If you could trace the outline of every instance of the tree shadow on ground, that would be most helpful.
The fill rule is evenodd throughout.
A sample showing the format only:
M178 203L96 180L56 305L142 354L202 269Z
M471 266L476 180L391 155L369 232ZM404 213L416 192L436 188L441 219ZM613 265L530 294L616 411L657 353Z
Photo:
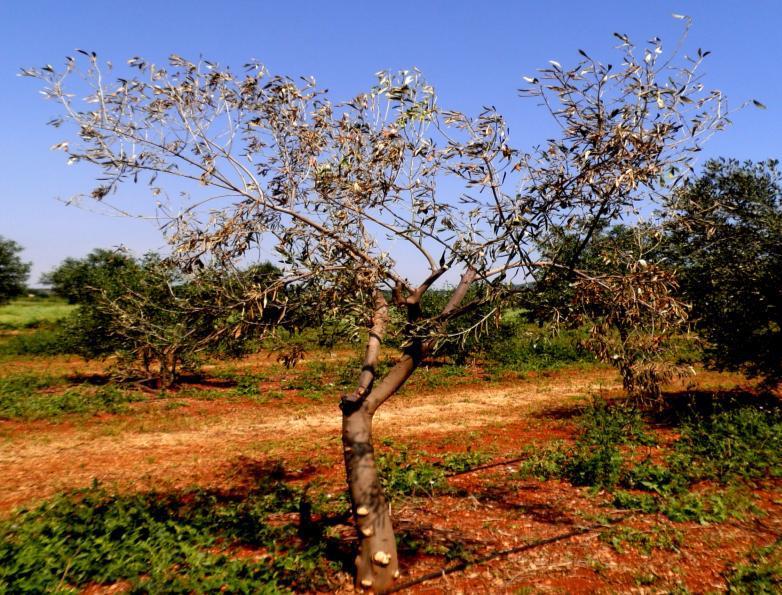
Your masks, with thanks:
M108 374L98 374L100 373L87 374L75 373L66 375L65 377L68 382L75 384L86 384L96 386L103 386L112 382L113 378Z
M251 501L257 496L272 493L278 498L282 495L279 514L275 514L277 521L295 526L298 542L293 545L304 550L316 546L322 547L326 559L344 570L352 570L355 536L350 509L346 501L342 507L340 500L324 509L319 497L310 490L310 481L318 477L318 468L313 465L306 465L300 469L289 469L281 459L258 459L241 455L227 465L222 480L228 487L214 492L217 498L227 498L235 501L243 499ZM343 526L341 531L332 529L339 525Z
M640 407L635 399L628 396L613 397L609 401L611 405L640 410L648 421L661 427L677 427L685 420L695 417L706 419L718 412L734 410L742 407L749 406L770 410L782 407L782 398L773 392L743 388L717 390L695 389L663 392L658 406ZM588 406L588 403L574 403L545 408L532 414L531 418L556 421L566 421L576 419L582 415Z
M553 421L566 421L578 418L583 414L588 405L587 403L574 403L569 404L546 407L538 411L531 413L530 417L534 419L541 419Z
M131 389L135 387L156 390L162 390L158 378L145 376L141 374L135 375L120 379L108 373L94 373L90 374L74 373L65 376L66 380L73 384L86 384L96 386L103 386L114 382L120 387ZM227 389L237 386L237 380L229 378L212 377L200 373L188 372L178 376L176 383L167 389L175 391L191 388L220 389Z
M438 528L426 523L415 521L400 521L396 526L397 546L401 565L403 569L412 566L416 560L424 556L433 556L443 558L447 561L472 559L482 547L487 545L484 541L466 537L462 531L456 529Z
M524 497L523 492L540 492L539 487L521 487L511 480L504 483L493 483L456 494L474 499L482 504L490 504L495 507L531 517L534 521L550 525L571 527L580 520L572 515L570 511L552 502L541 502L539 498L531 499Z
M782 405L782 399L773 393L766 391L757 391L744 388L737 388L728 390L694 390L672 391L663 393L659 407L646 412L646 416L649 421L659 427L676 428L686 421L692 419L708 419L718 413L730 411L749 406L755 408L769 410L779 409ZM632 403L627 398L626 403Z
M200 373L189 373L179 376L176 387L185 388L192 386L210 388L220 388L225 389L237 386L237 381L233 378L229 378L215 377Z
M234 489L247 491L265 482L272 481L279 482L283 481L292 482L300 482L308 480L317 474L317 467L313 465L305 465L302 469L293 470L286 468L284 462L278 459L269 460L250 457L242 455L227 463L222 474L224 481Z

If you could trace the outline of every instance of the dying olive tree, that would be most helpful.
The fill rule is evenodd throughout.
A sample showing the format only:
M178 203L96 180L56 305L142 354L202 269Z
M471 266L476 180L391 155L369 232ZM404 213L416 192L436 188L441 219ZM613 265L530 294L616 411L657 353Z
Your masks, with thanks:
M275 253L282 281L295 285L300 296L318 294L318 307L344 317L365 330L365 350L353 393L341 396L342 434L348 487L358 534L356 584L379 592L390 588L399 572L391 515L377 478L372 435L373 417L420 365L455 333L469 333L489 321L515 288L539 268L567 266L556 259L539 259L535 247L540 235L558 227L578 236L580 249L589 244L594 231L674 183L686 172L698 141L724 124L725 107L720 92L705 90L698 75L704 52L691 57L665 56L658 38L639 48L623 35L614 67L582 53L578 63L567 69L555 61L531 78L521 95L540 102L556 122L559 134L531 152L512 147L504 118L489 107L475 117L441 106L434 90L417 71L379 74L374 87L341 104L332 102L313 80L273 75L257 62L235 71L204 60L193 62L173 55L166 67L131 58L129 74L112 81L94 53L68 59L62 71L49 66L22 72L45 81L45 96L59 102L64 112L51 123L68 129L70 140L58 144L73 162L88 162L102 171L91 198L106 202L124 182L146 182L174 254L184 262L230 267L253 257ZM376 378L378 359L393 311L404 316L397 359L383 378ZM438 312L423 316L421 299L434 284L450 286L450 295ZM481 308L486 315L454 332L451 322ZM267 301L267 289L247 292L246 301L261 309Z
M637 226L631 233L632 241L625 244L606 243L600 251L603 271L577 278L571 285L570 320L588 325L589 334L583 345L600 360L612 364L620 373L626 393L640 405L659 405L662 385L677 377L684 377L694 372L689 365L676 363L676 339L687 332L689 307L679 296L679 286L672 267L657 256L663 237L662 230L646 226Z
M555 330L564 327L586 327L588 335L580 344L601 361L611 364L619 371L626 393L640 405L660 405L661 386L674 378L693 374L692 367L679 362L677 349L685 339L693 339L689 332L689 307L682 296L676 272L676 261L669 256L668 239L660 222L639 222L633 226L622 224L594 232L591 242L574 262L570 253L578 247L579 237L570 235L550 235L539 248L544 256L558 255L568 266L538 272L540 280L526 289L527 317L539 323L553 322Z

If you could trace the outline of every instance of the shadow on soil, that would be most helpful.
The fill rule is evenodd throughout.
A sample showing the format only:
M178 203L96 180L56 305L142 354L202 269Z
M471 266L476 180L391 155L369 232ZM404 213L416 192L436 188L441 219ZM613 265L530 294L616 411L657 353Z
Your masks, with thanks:
M678 427L684 420L693 418L708 419L716 413L729 411L748 406L759 408L772 409L782 407L782 398L773 392L739 388L730 390L685 390L664 392L658 407L644 410L644 415L649 422L662 427ZM555 421L566 421L578 419L588 407L588 402L549 407L533 414L533 418ZM631 398L622 396L608 399L612 404L632 408L637 406Z
M656 411L650 412L648 416L650 421L665 427L677 427L685 420L694 418L703 419L708 419L718 413L730 411L749 406L760 409L772 410L782 406L782 400L772 392L764 391L756 391L741 388L730 390L689 390L674 392L667 392L663 394L661 407Z

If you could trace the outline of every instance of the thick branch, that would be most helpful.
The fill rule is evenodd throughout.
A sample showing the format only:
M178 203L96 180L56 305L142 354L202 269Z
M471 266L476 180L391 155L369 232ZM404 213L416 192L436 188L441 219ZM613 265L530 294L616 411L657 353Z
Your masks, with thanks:
M379 407L389 398L398 391L419 365L425 356L432 348L434 344L433 340L424 341L414 340L412 344L406 348L402 357L399 361L370 393L366 400L366 405L370 414L374 414ZM460 281L440 315L447 315L457 308L466 295L477 275L477 271L470 267L462 276Z
M447 267L440 267L440 268L432 272L432 274L413 292L406 298L404 303L408 305L418 304L424 294L431 286L439 278L448 270Z
M381 290L376 290L374 296L374 309L371 328L369 334L358 385L353 394L343 396L343 402L355 404L359 402L370 392L375 378L381 345L389 319L387 302Z

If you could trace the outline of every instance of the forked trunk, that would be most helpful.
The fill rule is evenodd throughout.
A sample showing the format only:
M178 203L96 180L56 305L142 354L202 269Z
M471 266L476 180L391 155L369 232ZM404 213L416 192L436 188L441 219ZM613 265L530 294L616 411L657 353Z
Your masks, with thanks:
M169 351L164 351L160 357L160 387L164 389L170 388L174 383L176 379L176 366L178 359L178 353L174 350Z
M431 342L413 340L400 359L378 384L374 386L380 347L388 320L388 305L381 291L376 291L374 313L357 390L351 395L343 396L340 406L343 418L342 438L348 487L357 531L359 545L356 560L356 583L358 587L380 593L387 590L399 576L397 552L390 511L379 482L372 441L372 423L374 414L381 405L398 391L418 366L426 353L431 350ZM410 323L415 322L420 315L420 298L426 290L446 269L437 271L412 295L403 302L408 308ZM475 271L471 269L465 273L442 313L448 315L458 306L475 277Z

